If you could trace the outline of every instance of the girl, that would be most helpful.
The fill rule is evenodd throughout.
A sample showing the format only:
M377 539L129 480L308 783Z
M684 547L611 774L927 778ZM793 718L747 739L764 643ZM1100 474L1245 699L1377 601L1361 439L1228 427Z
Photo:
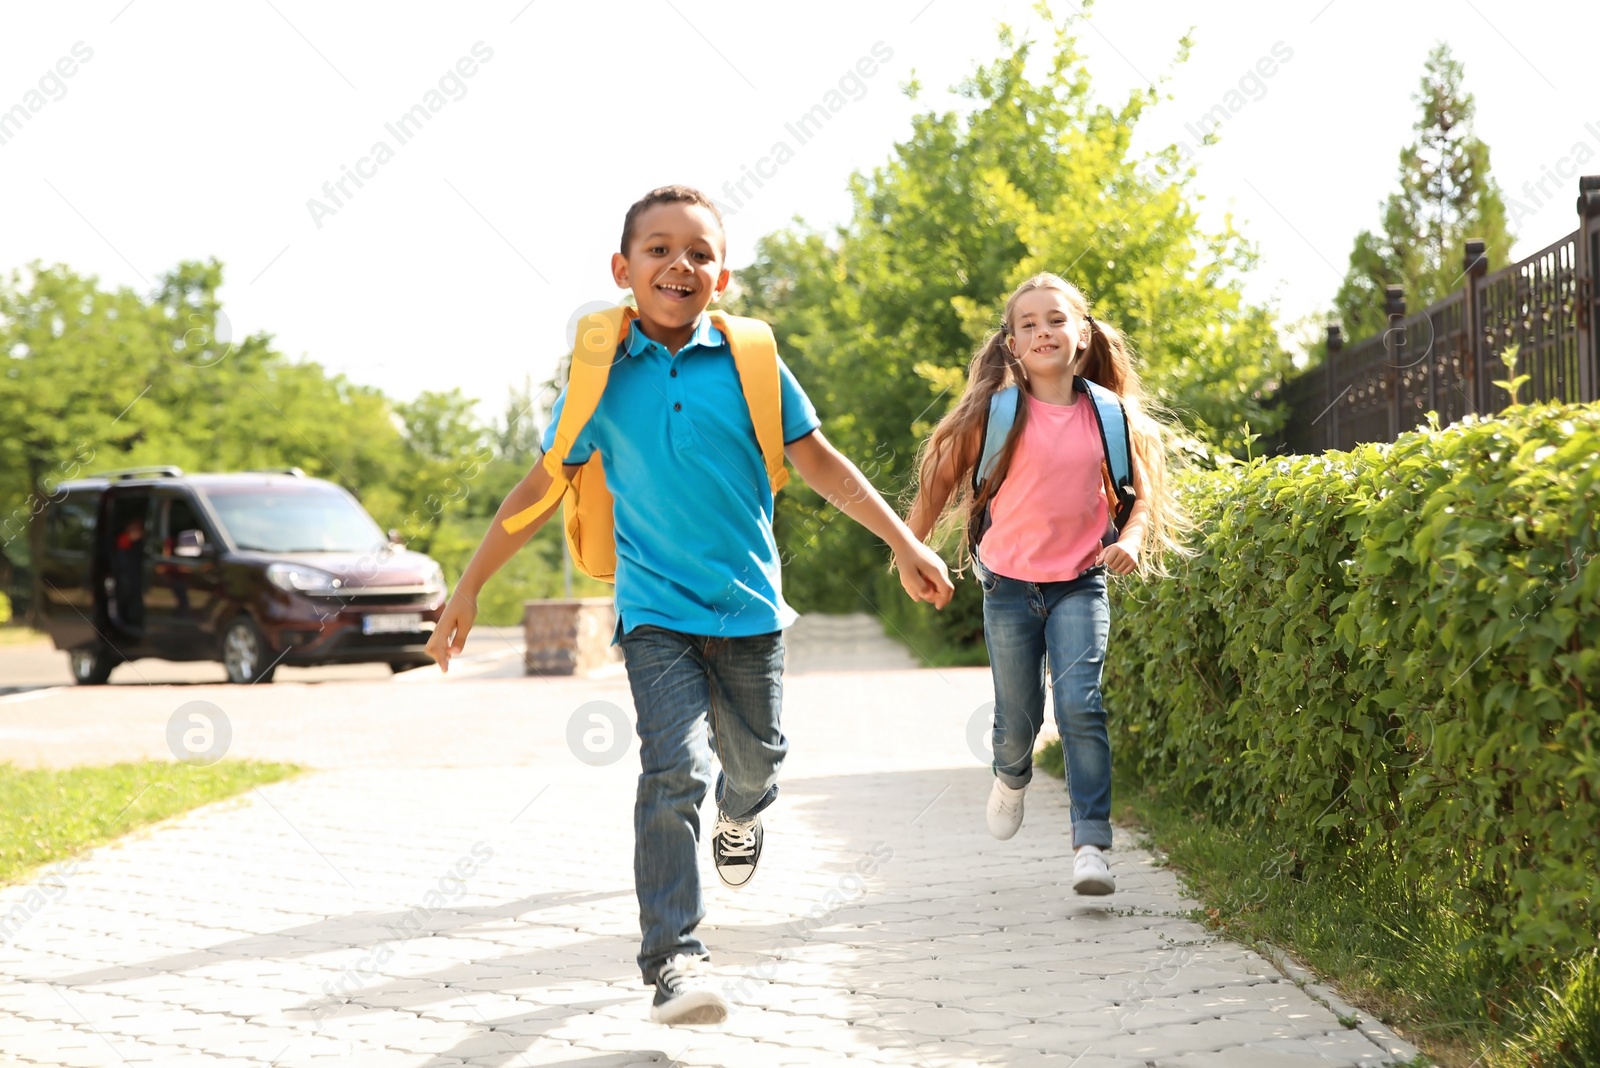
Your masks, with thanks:
M987 825L996 839L1009 839L1022 824L1024 791L1032 776L1032 751L1043 720L1045 666L1050 666L1056 717L1065 750L1075 846L1074 889L1081 894L1110 894L1115 886L1102 851L1110 847L1111 760L1100 685L1109 621L1105 573L1158 572L1141 550L1178 550L1184 519L1168 489L1162 430L1147 411L1126 344L1118 330L1093 319L1081 291L1053 274L1039 274L1022 283L1005 305L1002 328L989 337L970 363L968 387L958 404L940 421L923 450L918 493L907 525L924 540L954 498L984 597L984 624L995 688L993 755L995 778L987 805ZM1107 448L1121 448L1121 436L1108 424L1104 445L1088 385L1076 376L1112 390L1125 409L1132 446L1133 507L1119 531L1102 472ZM1012 385L1019 387L1014 423L985 479L976 479L993 397Z

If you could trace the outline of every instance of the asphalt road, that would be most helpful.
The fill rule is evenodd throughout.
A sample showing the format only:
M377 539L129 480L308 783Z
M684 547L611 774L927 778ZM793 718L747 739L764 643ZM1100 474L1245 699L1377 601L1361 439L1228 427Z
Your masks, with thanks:
M788 674L841 670L911 669L919 666L919 660L901 645L885 636L881 624L873 617L857 614L840 616L812 615L803 617L786 633ZM74 686L65 653L55 649L47 639L16 641L12 633L0 647L0 700L47 689ZM523 633L520 627L480 627L473 629L462 660L452 670L453 677L522 678ZM110 687L226 684L225 670L218 662L177 662L154 659L143 659L118 666L111 675ZM386 664L355 664L311 668L279 666L272 685L344 682L378 682L395 677ZM428 667L405 672L401 677L409 681L438 677L437 668Z
M457 766L533 759L546 748L528 733L525 719L559 712L562 724L575 715L587 723L586 701L601 700L621 739L631 735L631 697L620 661L586 678L528 679L524 675L520 628L476 628L446 677L432 665L393 675L385 664L280 669L271 684L228 685L220 664L141 660L117 667L108 686L79 686L72 682L65 655L43 641L0 645L0 760L22 766L63 767L143 759L189 758L175 749L172 723L185 722L197 701L218 724L227 721L226 755L303 763L313 767L394 765ZM950 673L917 671L917 661L869 616L806 616L787 633L790 693L818 691L814 699L831 706L845 697L862 671L903 672L918 680L906 696L916 701L930 684L943 691ZM982 703L982 684L975 701L963 696L957 704ZM796 691L805 676L817 681Z
M68 668L67 654L54 648L47 638L0 644L0 695L75 684ZM155 659L143 659L118 666L112 673L110 685L170 685L226 683L225 671L219 662L178 662ZM472 657L494 657L498 669L508 676L521 675L522 632L520 627L477 627L470 641ZM343 681L376 681L390 678L393 674L385 663L338 665L314 668L281 666L274 675L276 683L317 683Z

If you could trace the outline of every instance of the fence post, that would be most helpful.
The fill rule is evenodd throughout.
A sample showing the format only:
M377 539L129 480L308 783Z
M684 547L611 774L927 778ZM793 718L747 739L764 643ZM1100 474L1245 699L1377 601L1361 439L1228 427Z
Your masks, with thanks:
M1325 386L1326 408L1323 415L1328 420L1326 434L1326 450L1337 450L1340 446L1338 426L1340 396L1336 388L1338 377L1336 365L1342 351L1343 340L1341 326L1334 324L1326 327L1325 368Z
M1580 178L1577 206L1579 222L1576 274L1576 317L1579 372L1579 399L1585 403L1600 399L1600 324L1595 321L1600 314L1600 260L1600 174Z
M1487 347L1484 340L1481 320L1482 310L1478 283L1486 275L1488 266L1485 240L1470 239L1465 243L1464 270L1466 277L1463 312L1463 328L1466 334L1466 345L1463 362L1463 372L1468 380L1464 391L1470 412L1482 414L1485 410L1485 404L1481 395L1482 383L1485 379L1483 357Z
M1384 380L1386 384L1389 420L1388 441L1392 442L1396 440L1400 431L1400 370L1396 359L1398 346L1394 340L1401 322L1404 318L1406 305L1402 286L1389 284L1385 289L1385 310L1388 317L1388 328L1385 333L1384 344L1388 357ZM1403 332L1397 335L1403 337Z

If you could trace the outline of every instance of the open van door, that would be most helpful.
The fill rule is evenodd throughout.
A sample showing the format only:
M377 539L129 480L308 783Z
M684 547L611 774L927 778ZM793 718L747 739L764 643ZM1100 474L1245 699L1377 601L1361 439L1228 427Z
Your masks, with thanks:
M102 486L87 486L68 490L49 502L35 521L33 601L35 625L46 631L57 648L67 651L75 682L91 685L104 684L122 656L108 639L101 543L104 526L105 493Z
M34 624L47 632L58 649L71 650L95 643L103 615L96 596L95 540L102 492L99 487L67 492L58 500L49 501L36 521L38 527L32 564L33 614Z

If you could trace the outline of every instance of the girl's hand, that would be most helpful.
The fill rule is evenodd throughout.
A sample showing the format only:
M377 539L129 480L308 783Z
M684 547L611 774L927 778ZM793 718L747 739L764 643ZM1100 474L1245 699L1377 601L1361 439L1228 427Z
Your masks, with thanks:
M444 608L433 632L426 644L425 650L438 664L442 672L447 672L451 657L462 653L467 636L474 623L476 615L475 604L458 590L451 597Z
M1103 565L1112 573L1118 575L1126 575L1137 569L1138 542L1124 539L1102 549L1095 561L1097 565Z
M923 601L933 604L936 609L941 609L949 603L954 591L944 561L922 542L910 542L895 553L894 562L904 588L913 601Z

